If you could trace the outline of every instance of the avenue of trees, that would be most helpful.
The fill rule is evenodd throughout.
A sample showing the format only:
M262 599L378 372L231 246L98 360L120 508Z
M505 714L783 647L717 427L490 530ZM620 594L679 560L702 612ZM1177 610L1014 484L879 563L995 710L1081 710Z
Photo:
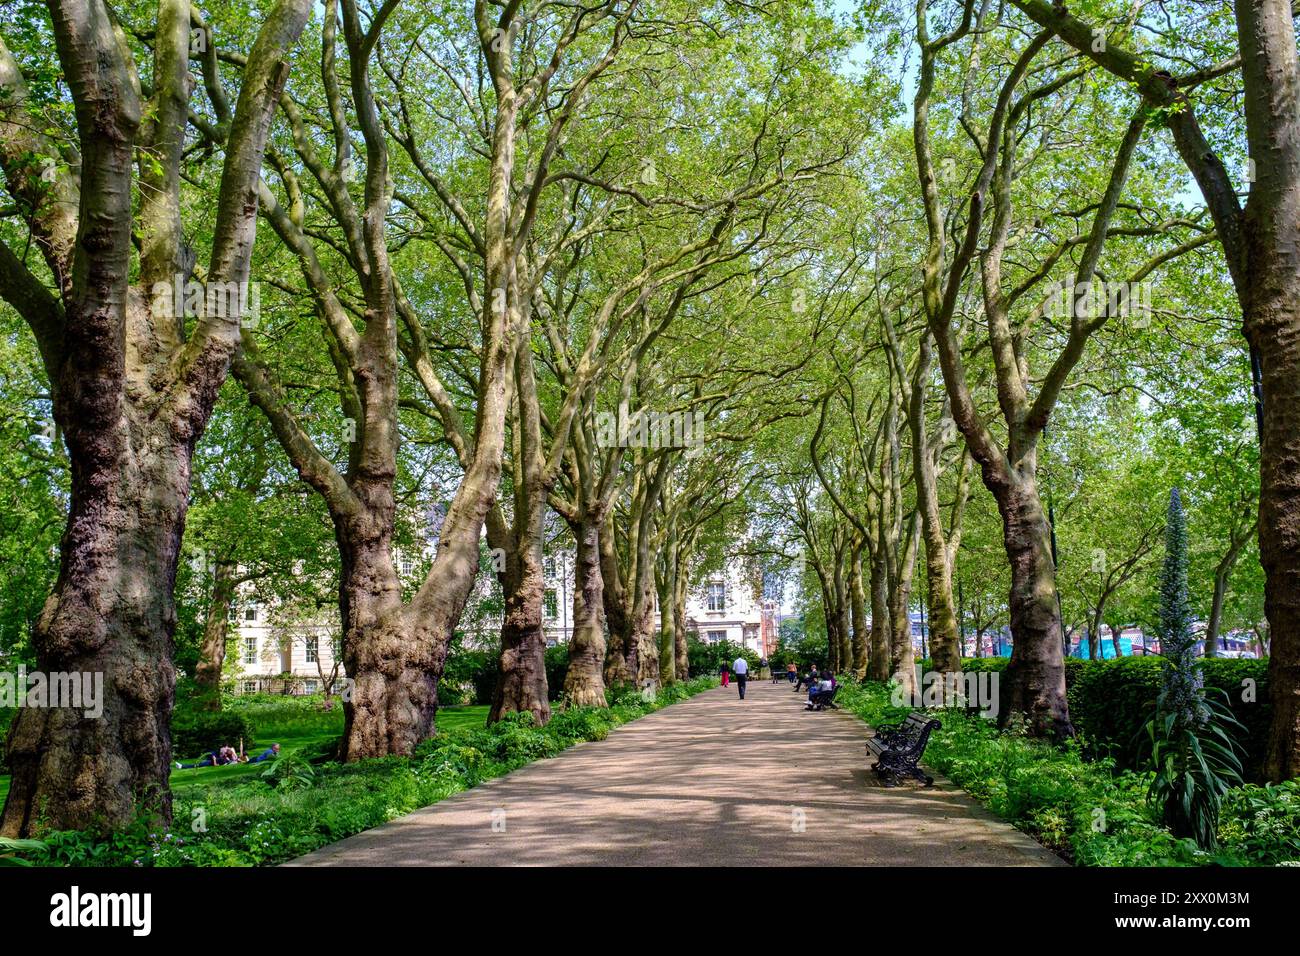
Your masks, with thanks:
M824 636L835 671L908 685L915 680L911 615L922 612L932 667L947 672L1011 638L1001 715L1052 741L1071 737L1064 655L1113 656L1109 635L1137 625L1156 633L1166 506L1175 487L1185 508L1189 600L1210 655L1244 633L1269 664L1268 778L1300 776L1300 70L1291 2L936 0L866 3L848 15L816 0L774 2L267 0L255 2L24 0L0 11L0 164L7 194L0 223L0 663L106 675L103 719L57 709L20 709L4 750L12 775L0 836L24 836L42 827L122 826L141 812L169 815L170 722L179 674L203 706L217 707L239 596L336 629L347 682L342 760L410 753L436 731L440 681L472 595L488 575L500 590L500 675L490 713L551 717L543 628L545 554L573 553L573 629L561 702L604 707L611 687L673 683L688 674L686 599L708 574L740 560L757 593L796 595L806 632Z

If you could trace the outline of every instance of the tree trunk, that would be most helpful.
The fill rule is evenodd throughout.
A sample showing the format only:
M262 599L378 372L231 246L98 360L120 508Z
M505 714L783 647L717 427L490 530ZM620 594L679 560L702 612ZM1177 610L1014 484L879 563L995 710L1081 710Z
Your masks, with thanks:
M920 531L918 518L914 512L907 525L905 540L901 541L902 552L890 583L889 605L891 646L889 679L898 683L908 695L916 692L916 665L910 616L910 598Z
M21 708L16 713L7 744L12 777L0 830L0 835L18 837L34 834L38 827L117 829L129 825L140 810L161 821L170 821L171 799L167 784L171 768L169 718L174 698L175 673L172 663L175 610L172 591L184 521L190 473L190 448L165 445L159 435L148 439L139 423L114 428L98 419L70 419L61 422L73 462L70 512L62 543L59 575L32 632L38 670L46 674L67 673L102 682L102 716L86 716L91 707ZM128 447L158 449L149 458L124 451ZM150 489L148 509L133 498L143 489ZM138 436L133 440L122 434L129 428Z
M237 569L234 562L219 561L215 565L213 583L207 610L199 659L195 673L195 684L206 708L212 710L221 710L221 681L224 664L230 613L235 594Z
M1300 270L1295 265L1300 249L1299 242L1290 251L1292 266L1288 282L1280 270L1274 270L1272 283L1264 273L1254 294L1255 315L1247 320L1253 341L1270 344L1261 350L1265 403L1259 524L1260 559L1266 575L1265 608L1270 634L1269 683L1272 718L1264 773L1270 781L1280 781L1300 776L1300 485L1295 476L1300 455L1300 317ZM1295 206L1290 214L1295 220Z
M852 647L852 671L855 677L861 679L866 676L869 657L869 639L866 621L866 591L863 578L863 563L862 556L864 545L860 539L852 551L850 570L851 608L853 634Z
M868 676L875 681L888 681L892 665L892 642L888 604L888 571L882 547L872 555L870 571L870 595L871 609L870 654L868 664Z
M633 684L636 670L628 670L628 651L630 627L626 605L618 553L614 540L615 531L612 518L607 517L601 528L599 536L600 562L603 583L602 596L609 637L607 643L604 667L604 682L607 689Z
M34 332L50 385L54 418L67 445L71 476L68 522L61 543L59 575L32 632L37 668L45 674L69 673L102 685L95 708L22 708L14 719L7 746L13 778L0 822L0 836L27 836L36 829L125 828L141 811L167 823L171 813L169 716L174 701L174 583L190 488L192 455L225 379L243 315L241 302L220 323L201 318L186 334L184 317L151 308L156 281L170 283L193 262L182 238L180 179L189 91L188 56L190 17L185 4L160 3L154 36L153 92L146 104L118 22L104 3L50 2L53 37L78 132L71 173L35 180L33 154L58 156L61 152L31 120L22 72L0 40L0 166L32 243L56 281L55 293L4 245L2 295ZM257 212L257 178L273 113L288 73L288 57L309 15L308 4L286 0L269 12L250 50L234 115L230 120L217 202L211 213L211 250L206 279L238 287L247 280ZM132 179L137 151L151 158L139 189ZM140 256L135 258L132 236L141 238Z
M600 563L599 524L593 521L581 521L572 526L576 542L573 625L564 690L565 699L574 706L606 706L604 678L603 674L606 651L604 627L603 586Z
M853 662L852 639L850 632L850 606L851 596L845 572L845 549L839 548L833 554L834 565L833 570L834 613L836 621L833 671L840 672L851 670Z
M675 583L673 606L674 636L676 659L676 670L679 678L684 680L690 678L685 608L687 595L688 579L683 567L679 561L678 577Z
M1066 700L1061 627L1058 609L1048 521L1031 478L994 486L1004 529L1004 543L1011 566L1010 618L1013 643L1012 654L1006 672L1008 705L1001 710L1003 724L1014 713L1023 714L1035 734L1060 739L1073 736Z
M500 675L496 685L488 723L499 721L506 713L531 711L539 725L544 725L550 718L545 663L545 641L543 628L544 588L542 546L539 526L537 537L527 534L514 550L507 553L506 570L503 576L504 610L501 633Z
M659 685L661 678L659 664L660 660L656 630L654 626L654 583L652 570L648 570L641 582L639 599L634 608L629 646L635 648L635 657L628 660L628 672L636 674L637 687L643 688L649 684Z
M926 553L926 570L928 605L929 656L933 670L950 673L960 671L961 654L952 590L952 573L947 542L939 505L936 467L926 435L925 422L926 387L930 373L932 352L930 334L922 332L907 410L913 448L913 469Z
M665 548L662 560L663 566L660 570L657 582L658 605L660 622L658 635L659 669L661 679L664 685L674 684L677 680L674 629L672 618L673 595L675 575L675 543L670 540L670 545Z
M413 626L402 605L400 583L392 563L391 540L391 488L358 483L358 497L371 503L371 508L355 519L336 521L336 537L340 551L340 607L343 624L343 663L351 681L344 699L345 721L342 755L347 761L410 752L432 732L437 703L436 680L441 668L435 666L432 636L426 629Z
M1228 549L1215 568L1212 604L1204 640L1204 657L1211 658L1217 656L1223 606L1225 601L1228 581L1243 546L1248 538L1249 531L1238 535L1235 528L1231 535Z

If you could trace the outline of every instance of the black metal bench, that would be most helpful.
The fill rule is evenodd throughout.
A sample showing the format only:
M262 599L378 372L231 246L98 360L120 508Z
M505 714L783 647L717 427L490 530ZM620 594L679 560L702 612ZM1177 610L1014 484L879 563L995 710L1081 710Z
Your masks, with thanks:
M771 679L773 683L782 683L788 680L787 671L783 670L777 670L773 669Z
M905 775L921 780L927 785L933 785L933 778L925 774L918 766L932 732L942 727L940 721L927 716L921 711L913 711L902 724L892 728L879 728L875 736L866 741L866 750L877 759L873 769L887 786L895 786L899 777Z
M839 689L839 685L828 691L819 691L811 695L809 702L812 706L808 709L819 711L827 708L834 709L838 709L834 701Z

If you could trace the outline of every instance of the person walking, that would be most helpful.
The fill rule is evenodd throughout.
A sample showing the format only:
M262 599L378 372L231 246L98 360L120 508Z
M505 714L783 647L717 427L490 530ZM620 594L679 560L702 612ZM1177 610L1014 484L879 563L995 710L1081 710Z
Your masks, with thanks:
M728 666L725 663L720 666L719 672L721 680L721 686L725 688L729 686L729 678L730 674Z
M735 675L740 699L744 699L747 682L748 663L743 655L738 657L732 665L732 670Z

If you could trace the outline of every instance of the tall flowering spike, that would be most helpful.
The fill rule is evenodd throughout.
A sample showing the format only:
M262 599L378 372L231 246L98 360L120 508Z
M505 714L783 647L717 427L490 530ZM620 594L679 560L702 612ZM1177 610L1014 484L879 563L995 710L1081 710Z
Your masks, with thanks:
M1175 487L1171 492L1165 532L1166 552L1160 580L1159 636L1163 655L1169 660L1169 666L1165 669L1161 708L1165 713L1178 712L1180 721L1199 724L1201 676L1195 662L1191 611L1188 599L1188 565L1186 520L1179 491Z

